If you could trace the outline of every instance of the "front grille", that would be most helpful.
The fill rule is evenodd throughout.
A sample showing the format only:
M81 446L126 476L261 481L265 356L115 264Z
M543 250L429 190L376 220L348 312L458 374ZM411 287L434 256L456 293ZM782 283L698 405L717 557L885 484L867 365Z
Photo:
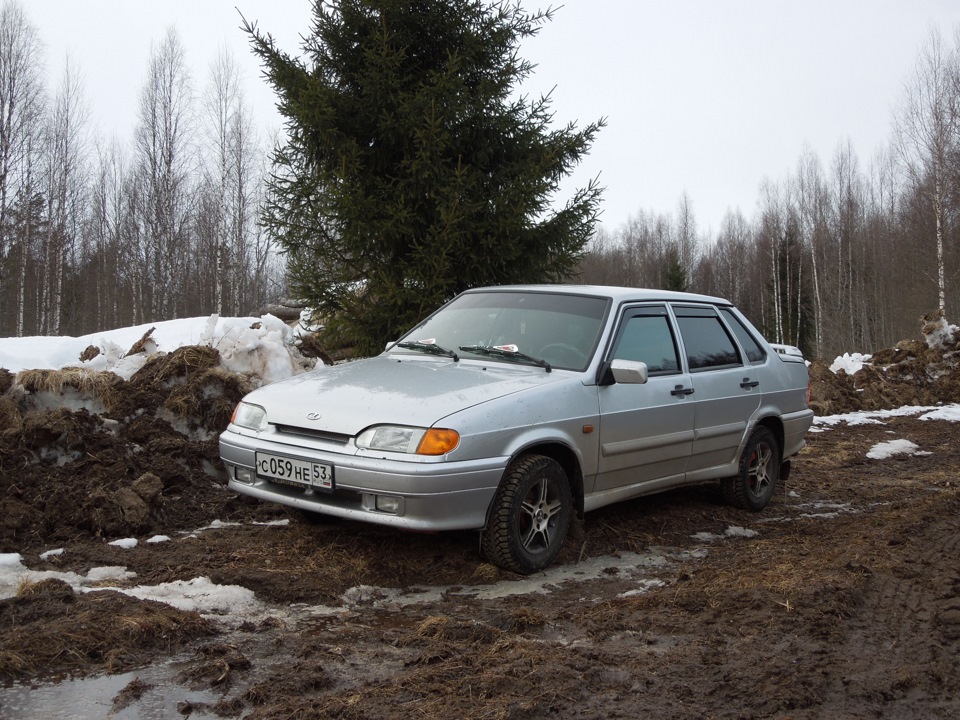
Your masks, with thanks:
M283 434L294 435L345 445L350 439L349 435L318 430L314 429L288 425L275 424L274 427L277 432Z

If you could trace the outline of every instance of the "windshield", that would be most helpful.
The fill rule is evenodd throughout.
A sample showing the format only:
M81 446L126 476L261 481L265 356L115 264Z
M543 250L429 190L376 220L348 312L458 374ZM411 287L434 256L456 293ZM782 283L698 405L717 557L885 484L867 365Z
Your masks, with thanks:
M498 362L516 361L516 354L544 361L555 368L583 371L587 367L595 349L608 304L608 299L556 293L502 291L462 294L404 336L401 343L424 343L456 351L463 360L481 358Z

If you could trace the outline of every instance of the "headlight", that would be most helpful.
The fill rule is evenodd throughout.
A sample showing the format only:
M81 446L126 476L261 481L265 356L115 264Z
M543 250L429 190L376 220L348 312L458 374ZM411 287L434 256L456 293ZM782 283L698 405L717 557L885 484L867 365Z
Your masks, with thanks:
M234 424L241 427L257 431L261 431L265 429L267 424L266 419L266 412L264 408L250 403L240 402L235 409L231 421Z
M459 434L454 430L434 428L429 429L387 425L368 428L356 438L357 447L374 450L436 456L452 451L459 444Z

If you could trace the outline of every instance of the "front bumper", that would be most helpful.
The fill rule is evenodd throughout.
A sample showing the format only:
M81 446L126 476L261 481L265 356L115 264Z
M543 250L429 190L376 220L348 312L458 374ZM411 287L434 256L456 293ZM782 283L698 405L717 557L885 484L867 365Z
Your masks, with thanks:
M485 525L487 512L509 459L504 457L454 462L408 462L373 457L341 454L307 447L294 447L228 431L220 435L220 454L228 473L230 489L239 493L289 506L344 518L415 530L429 531L479 529ZM328 464L334 466L335 488L332 492L278 483L256 476L255 455L257 451L293 456L306 461ZM397 512L385 512L377 509L377 497L398 498ZM238 474L250 478L250 483L238 480Z

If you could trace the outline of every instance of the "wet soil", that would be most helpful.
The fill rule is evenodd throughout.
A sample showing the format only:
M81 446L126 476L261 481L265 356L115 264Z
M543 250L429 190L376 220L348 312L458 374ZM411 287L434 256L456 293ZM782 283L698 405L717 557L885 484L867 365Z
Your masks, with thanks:
M153 689L160 664L180 717L309 718L636 718L954 718L960 714L960 426L946 421L897 416L862 425L839 424L812 434L770 507L758 514L727 508L716 485L705 485L632 501L591 513L574 529L557 566L571 575L530 590L522 579L480 561L476 533L413 534L333 520L309 520L284 509L238 498L224 489L209 423L189 407L212 381L241 393L241 378L201 379L214 365L181 361L176 373L154 367L148 376L111 386L128 399L99 411L38 408L39 388L26 394L20 381L8 382L0 403L0 552L17 552L31 569L79 573L114 564L137 574L122 585L155 585L198 578L252 589L268 611L242 620L206 616L107 590L79 593L58 580L27 584L0 605L0 683L53 683L65 678L133 671L135 676L112 700L112 711L133 718ZM847 385L860 375L817 378L812 397L831 400L833 411L857 410L856 397L880 397ZM911 440L923 452L876 460L866 457L872 446L895 439ZM936 359L946 368L923 375L947 388L956 383L949 352ZM879 379L887 405L900 404L888 372ZM926 398L930 388L912 375L903 392ZM126 535L142 540L132 550L107 544ZM597 562L602 571L576 576L577 569ZM170 542L147 544L143 540L162 531ZM197 531L215 519L239 523ZM39 558L51 548L63 548L63 554ZM128 403L138 391L139 411Z

